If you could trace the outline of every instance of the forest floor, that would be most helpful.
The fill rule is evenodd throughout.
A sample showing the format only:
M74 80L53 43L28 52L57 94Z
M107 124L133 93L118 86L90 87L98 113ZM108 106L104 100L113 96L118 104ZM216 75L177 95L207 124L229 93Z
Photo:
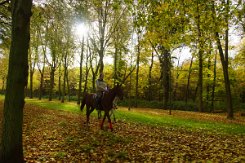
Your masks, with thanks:
M127 121L124 119L119 119L114 125L114 131L110 133L106 123L104 131L99 129L99 122L96 117L91 117L91 121L89 129L84 123L86 118L84 114L73 112L46 109L29 104L25 105L24 112L23 140L25 161L28 162L183 162L187 161L206 162L245 162L245 134L226 134L187 129L183 127L153 125L149 125L140 123ZM224 116L220 115L214 116L204 116L198 113L188 112L174 111L175 115L187 119L192 118L214 121L220 121L226 123L236 123L245 127L245 120L242 116L232 122L225 120ZM135 109L134 112L141 112L145 114L157 114L164 117L167 111L144 109ZM2 131L2 118L3 102L0 101L0 131ZM123 110L124 108L118 108Z

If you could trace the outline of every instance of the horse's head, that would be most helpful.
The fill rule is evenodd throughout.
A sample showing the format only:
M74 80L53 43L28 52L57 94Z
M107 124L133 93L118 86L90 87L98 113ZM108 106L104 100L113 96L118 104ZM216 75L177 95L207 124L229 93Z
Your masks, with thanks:
M116 96L119 97L120 100L123 100L123 93L122 86L118 84L115 86L115 88Z

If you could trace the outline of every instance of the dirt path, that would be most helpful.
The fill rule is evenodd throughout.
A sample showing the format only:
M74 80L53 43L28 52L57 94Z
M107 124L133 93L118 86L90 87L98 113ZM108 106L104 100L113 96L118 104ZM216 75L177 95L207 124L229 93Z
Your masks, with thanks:
M209 160L215 162L228 162L245 161L245 138L240 136L229 136L209 134L201 132L193 132L182 129L178 129L170 127L155 127L120 121L113 125L115 130L113 133L107 131L107 128L103 131L99 129L99 123L97 119L92 118L89 130L83 123L85 122L85 115L77 114L68 112L48 110L26 105L24 119L24 131L23 136L25 160L28 162L87 162L91 161L98 162L148 162L162 162L195 160L199 161ZM0 103L0 113L2 113L2 106Z

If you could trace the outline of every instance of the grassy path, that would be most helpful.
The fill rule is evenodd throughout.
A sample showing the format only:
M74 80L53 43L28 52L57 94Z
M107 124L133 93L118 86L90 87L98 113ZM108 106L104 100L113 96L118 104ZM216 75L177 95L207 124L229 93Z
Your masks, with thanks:
M68 103L62 104L57 101L51 102L26 99L27 103L24 110L23 143L24 145L25 159L28 162L87 162L91 161L98 162L181 162L185 161L236 162L240 162L245 161L245 152L244 119L238 116L235 121L230 121L226 120L224 115L216 115L187 112L173 111L173 115L168 115L168 112L163 110L135 109L129 111L125 108L120 108L115 112L118 120L114 125L115 132L109 132L107 128L104 130L99 130L99 122L94 114L91 119L91 123L89 128L84 125L85 119L85 112L81 113L78 106L74 103ZM0 117L2 113L3 102L0 102Z

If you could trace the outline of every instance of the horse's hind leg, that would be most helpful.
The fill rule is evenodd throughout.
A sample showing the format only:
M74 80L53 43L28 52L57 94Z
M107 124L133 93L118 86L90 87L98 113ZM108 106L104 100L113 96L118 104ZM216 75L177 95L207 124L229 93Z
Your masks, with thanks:
M112 132L113 130L112 123L110 118L109 111L105 111L105 117L106 115L108 120L109 126L109 127L111 130Z
M103 125L106 117L106 113L104 113L104 116L100 126L101 128L102 129L103 129Z

